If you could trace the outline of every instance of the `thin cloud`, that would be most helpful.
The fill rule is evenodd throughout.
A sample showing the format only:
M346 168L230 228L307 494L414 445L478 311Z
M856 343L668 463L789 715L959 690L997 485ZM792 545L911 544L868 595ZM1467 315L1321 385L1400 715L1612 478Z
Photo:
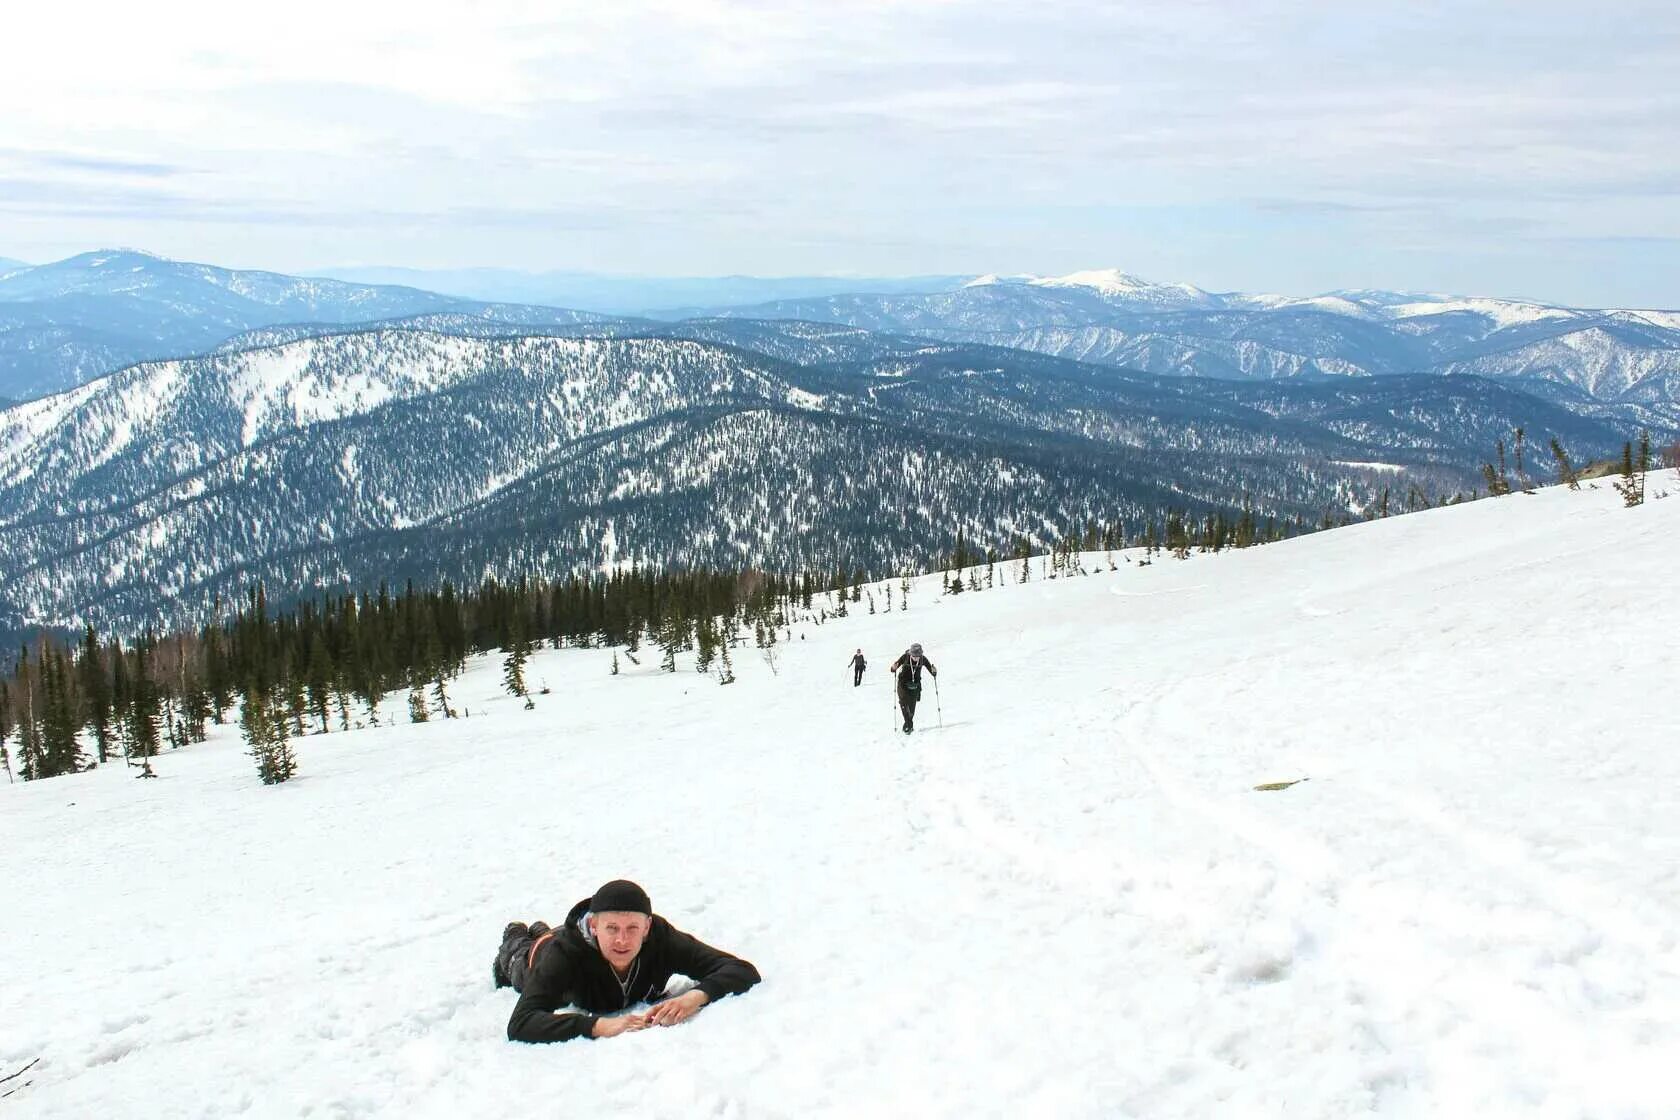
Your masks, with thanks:
M463 20L455 6L421 0L398 25L376 10L304 0L286 22L209 0L178 0L167 22L145 9L115 9L97 42L79 33L73 9L39 4L11 15L13 37L40 45L0 71L0 96L32 110L9 118L0 174L43 185L4 202L8 213L32 218L29 244L149 243L149 220L217 227L186 239L201 258L278 244L277 268L320 259L304 229L332 230L332 254L392 262L584 267L600 261L667 272L1002 272L1102 265L1216 285L1266 269L1336 283L1397 284L1425 253L1474 273L1474 261L1509 255L1511 237L1651 234L1653 254L1666 254L1680 174L1680 9L1650 0L1613 0L1594 6L1535 0L1515 22L1506 3L1350 7L1269 0L1072 0L1036 9L994 0L492 0ZM239 222L271 222L289 231L271 242ZM1347 276L1350 246L1369 275ZM661 226L654 245L639 223Z

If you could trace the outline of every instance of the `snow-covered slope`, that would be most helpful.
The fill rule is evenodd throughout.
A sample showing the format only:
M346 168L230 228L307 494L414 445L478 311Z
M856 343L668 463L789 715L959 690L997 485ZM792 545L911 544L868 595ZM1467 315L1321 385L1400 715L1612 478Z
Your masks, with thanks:
M1652 478L1670 497L1627 511L1608 487L1479 501L1249 550L1117 570L1018 584L943 599L933 578L918 580L908 610L796 625L774 675L749 644L736 650L737 683L634 669L612 678L606 649L545 651L529 674L552 689L529 713L497 690L498 666L480 661L454 693L471 718L303 738L296 781L264 789L231 733L158 759L159 780L137 783L119 767L0 790L8 901L0 934L0 1077L39 1057L6 1107L19 1116L511 1116L541 1100L574 1115L1255 1117L1673 1116L1672 1059L1680 1041L1680 735L1672 693L1680 481ZM502 1041L513 994L490 988L489 955L507 919L556 918L603 879L637 877L667 918L757 963L766 982L681 1027L541 1049ZM923 642L942 672L912 738L895 734L884 666L911 639ZM857 646L871 659L865 687L853 690L846 662Z

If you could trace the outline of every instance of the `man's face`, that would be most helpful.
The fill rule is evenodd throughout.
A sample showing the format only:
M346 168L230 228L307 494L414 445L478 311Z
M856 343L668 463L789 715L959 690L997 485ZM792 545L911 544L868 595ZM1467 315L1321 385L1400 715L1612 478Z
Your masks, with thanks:
M618 971L625 971L638 955L650 929L650 920L647 915L636 912L620 912L610 911L591 915L588 925L604 958Z

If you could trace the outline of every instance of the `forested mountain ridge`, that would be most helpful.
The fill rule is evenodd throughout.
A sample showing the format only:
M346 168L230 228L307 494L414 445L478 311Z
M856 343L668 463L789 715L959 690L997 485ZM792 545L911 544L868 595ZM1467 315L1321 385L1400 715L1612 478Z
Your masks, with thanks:
M1597 401L1661 405L1669 418L1680 415L1680 312L1624 309L1584 310L1523 301L1374 291L1342 292L1307 298L1208 292L1186 285L1156 285L1111 271L1056 278L985 277L952 291L930 294L854 295L783 301L707 312L719 317L804 319L1028 350L1154 372L1242 380L1376 376L1403 373L1470 373L1524 383L1555 382L1576 386Z
M140 364L84 387L0 411L0 624L97 622L120 627L153 618L192 617L262 577L280 597L407 575L464 582L626 563L891 571L940 557L960 533L978 547L1047 542L1082 522L1140 526L1172 509L1191 515L1250 508L1257 517L1302 524L1372 503L1383 488L1440 494L1472 485L1474 467L1513 426L1526 425L1536 446L1555 433L1579 453L1603 452L1625 437L1622 429L1483 380L1463 377L1258 386L1146 375L1006 349L957 345L818 324L687 322L627 337L502 336L470 337L401 326L319 335L196 359ZM1405 468L1404 475L1359 466L1375 460Z

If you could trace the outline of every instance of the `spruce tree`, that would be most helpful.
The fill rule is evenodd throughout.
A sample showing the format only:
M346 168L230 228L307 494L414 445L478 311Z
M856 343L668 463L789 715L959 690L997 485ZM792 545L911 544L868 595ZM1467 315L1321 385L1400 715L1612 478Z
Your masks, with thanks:
M719 685L727 685L735 682L735 676L733 672L732 659L729 650L729 643L726 642L720 650Z
M131 766L134 759L140 759L141 777L154 777L149 759L157 753L159 745L159 731L160 691L151 678L147 650L143 642L134 650L134 664L129 683L129 702L123 728L124 753Z
M268 689L253 681L247 687L241 711L241 725L257 767L259 778L265 785L281 784L294 776L297 769L296 757L290 745L289 735L295 719L283 695L290 687L283 681L280 688Z
M1514 431L1514 465L1522 490L1526 493L1532 492L1533 488L1528 479L1523 463L1523 457L1525 434L1525 429L1519 425Z
M310 636L308 660L304 675L304 683L307 694L309 711L319 722L318 734L326 734L330 729L330 709L332 701L332 686L335 674L323 634L318 629Z
M277 784L289 780L297 771L297 762L289 741L288 726L292 719L292 713L277 705L269 712L269 723L272 729L269 745L269 765L270 777L265 784Z
M1501 496L1509 494L1511 489L1506 470L1506 449L1504 439L1499 439L1496 444L1497 458L1497 468L1493 463L1483 462L1482 472L1490 496Z
M4 763L9 784L13 782L13 773L7 748L7 744L12 728L10 686L0 679L0 762Z
M278 688L272 693L280 708L291 724L293 734L301 736L306 733L304 718L309 709L307 691L300 666L294 663L288 665Z
M187 742L202 743L207 739L206 726L215 712L208 690L203 686L201 681L195 681L181 702Z
M667 605L667 612L658 625L658 642L662 652L661 671L676 673L676 653L683 643L686 621L677 617L674 607Z
M129 678L128 661L119 641L113 638L107 649L107 660L110 666L111 680L111 707L113 724L119 728L126 724L131 698L131 688Z
M1166 518L1165 539L1165 547L1179 559L1187 559L1189 552L1189 539L1182 516L1177 511L1169 511Z
M1640 502L1644 501L1646 486L1646 480L1650 469L1651 459L1651 445L1650 434L1648 430L1642 430L1640 440L1637 464Z
M709 613L701 617L697 623L696 640L697 648L695 666L697 673L708 673L717 654L718 638L715 621Z
M202 643L203 651L203 687L208 697L210 710L209 718L218 725L222 723L225 711L232 705L232 681L225 648L225 638L222 626L219 622L213 622L204 628Z
M417 672L411 682L408 703L410 718L412 723L423 723L429 721L430 715L422 685L422 681Z
M38 721L38 709L35 692L35 675L26 644L20 650L13 674L18 690L18 703L17 712L19 774L27 782L46 776Z
M112 729L111 686L104 667L103 648L90 622L85 628L77 670L86 711L87 725L94 735L97 761L101 763L108 761Z
M1624 443L1621 467L1619 471L1620 480L1614 484L1617 491L1623 498L1625 507L1631 508L1640 505L1643 499L1642 482L1635 467L1633 446L1630 441Z
M63 652L43 642L40 649L43 696L42 745L46 775L53 776L74 773L82 768L82 756L77 734L79 723L75 716L70 693L69 669Z
M445 718L451 719L456 718L457 714L453 708L445 689L446 674L443 666L435 668L432 684L432 698L436 708Z
M254 678L248 681L242 692L239 708L239 726L261 777L266 771L267 763L266 752L272 737L272 730L268 716L269 702L266 689Z
M1550 441L1550 448L1558 467L1559 481L1567 486L1571 490L1580 490L1579 477L1559 439L1554 436Z
M526 709L532 708L534 703L528 693L524 672L529 655L529 647L522 615L516 611L509 623L509 633L504 643L503 678L504 686L511 695L524 698Z

